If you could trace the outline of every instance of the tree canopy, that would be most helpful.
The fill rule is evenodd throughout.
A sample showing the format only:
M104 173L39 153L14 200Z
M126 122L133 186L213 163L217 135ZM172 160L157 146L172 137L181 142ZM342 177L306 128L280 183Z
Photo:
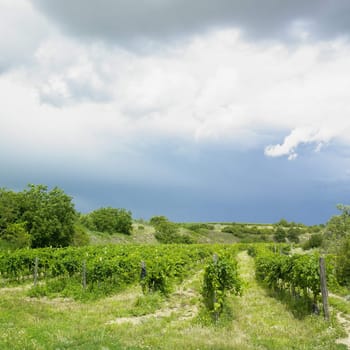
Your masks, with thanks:
M110 234L118 232L119 233L127 234L127 235L131 234L132 228L132 217L131 212L125 209L121 208L121 209L109 207L105 207L93 211L81 217L81 223L91 230L102 232L110 233Z
M64 193L64 191L56 187L49 191L47 186L41 185L29 185L23 192L16 192L5 189L0 189L0 238L5 241L10 242L19 247L25 246L38 247L52 246L54 247L67 246L72 243L74 234L74 226L76 218L76 212L71 197Z

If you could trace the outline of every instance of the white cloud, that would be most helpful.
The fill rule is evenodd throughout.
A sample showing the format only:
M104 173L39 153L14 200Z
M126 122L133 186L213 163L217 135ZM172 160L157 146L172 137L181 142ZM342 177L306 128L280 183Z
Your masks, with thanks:
M315 151L319 152L323 144L329 142L331 138L336 136L336 132L334 130L327 128L319 129L315 129L312 127L307 128L297 128L292 131L284 140L282 144L272 145L265 147L265 155L273 157L277 157L287 155L289 160L294 160L297 156L296 150L299 145L304 144L308 144L315 143L316 145Z
M9 69L30 62L34 52L41 42L50 32L46 20L33 9L30 2L22 0L0 0L0 74Z
M139 54L94 42L80 42L55 34L44 40L35 52L35 63L25 69L25 75L18 73L2 77L1 94L6 91L8 108L3 109L0 118L0 136L24 134L22 141L48 149L62 147L78 154L85 147L93 154L105 154L116 149L131 150L135 141L172 137L198 143L215 142L231 143L237 147L261 147L269 157L285 156L289 159L296 159L301 144L314 144L316 151L320 151L322 146L336 139L350 147L350 104L348 99L350 50L349 43L340 41L313 43L304 42L291 47L275 42L254 43L245 41L237 30L228 29L204 34L151 53ZM288 135L278 143L275 135ZM35 137L26 136L27 130L33 130ZM6 122L10 116L17 122Z

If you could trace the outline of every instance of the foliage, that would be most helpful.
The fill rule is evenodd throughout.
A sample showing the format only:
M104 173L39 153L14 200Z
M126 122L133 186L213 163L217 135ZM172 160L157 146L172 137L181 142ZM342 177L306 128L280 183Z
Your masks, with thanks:
M330 252L337 252L341 248L341 244L344 237L350 236L350 206L346 205L338 204L337 209L341 211L341 214L333 216L327 223L325 230L325 236L324 247Z
M186 244L190 244L195 242L189 235L180 234L178 226L174 223L169 221L166 217L162 216L154 217L150 220L155 229L155 238L161 243L168 244L172 244L176 243L181 244L181 243Z
M237 262L232 258L222 257L218 258L214 257L213 261L208 263L205 269L202 290L202 294L204 303L209 311L217 318L222 311L225 303L225 299L228 292L231 292L237 295L241 293L242 287L242 283L238 275L237 268Z
M300 239L299 238L300 234L302 233L300 229L292 227L288 229L286 235L289 241L295 243L299 243Z
M30 247L31 243L31 237L28 233L25 227L25 223L10 223L4 230L1 234L1 240L6 241L9 247L17 248L21 248Z
M74 233L72 243L73 246L84 246L89 244L90 242L90 238L85 229L80 225L79 224L75 224L74 229Z
M247 224L232 223L231 225L225 226L220 230L223 232L230 233L241 240L241 242L247 243L256 242L261 242L268 241L268 236L271 235L272 230L265 228L259 228L256 226L247 225Z
M283 218L276 224L283 227L289 227L290 225L286 219Z
M336 273L339 284L345 286L350 287L350 237L345 237L347 238L343 238L341 246L338 252L338 254L336 264Z
M81 223L90 229L96 231L109 233L111 234L116 232L126 234L128 235L131 234L132 228L132 217L131 212L125 209L121 208L121 209L109 207L106 207L95 210L81 218Z
M274 235L273 237L275 241L280 243L285 242L286 238L286 233L284 229L280 226L277 226L274 231Z
M3 240L7 240L19 247L27 246L30 243L32 247L59 246L66 246L72 243L74 232L74 224L76 217L76 213L72 202L72 198L67 195L60 189L56 187L49 192L47 186L41 185L28 185L28 188L23 191L18 193L8 190L0 189L0 234Z
M72 198L67 195L60 189L56 187L49 192L47 186L39 185L28 185L29 188L23 192L23 201L24 211L22 219L26 224L27 229L32 238L32 247L40 247L51 246L56 247L63 246L67 246L72 243L74 232L74 225L76 218L76 212L72 202Z
M179 245L175 247L171 245L152 246L127 245L97 246L32 249L23 249L12 251L0 251L0 274L4 281L24 282L33 278L34 262L38 257L38 275L41 283L29 293L48 295L44 293L82 298L90 298L90 294L97 295L107 295L126 286L140 281L141 261L146 264L146 274L141 281L145 293L159 291L165 295L170 291L174 282L180 281L198 266L201 262L212 254L215 247L208 245ZM82 279L83 265L85 265L87 289L82 291ZM227 246L222 246L221 251L234 251L237 247Z
M168 218L164 216L153 216L150 220L150 224L155 227L162 223L167 222L169 222Z
M214 230L215 228L216 227L212 224L204 223L185 223L187 224L182 224L183 227L194 232L199 233L206 233L210 230Z
M0 234L10 225L15 223L19 221L21 216L22 193L13 192L13 191L1 188L0 191Z
M314 233L316 234L312 234L308 240L303 244L303 249L306 250L310 249L315 248L321 247L323 240L323 235L319 233Z
M316 254L309 255L303 254L295 254L291 256L278 254L274 253L263 247L252 247L251 250L255 256L256 276L261 281L268 287L278 292L289 293L289 295L295 298L302 298L313 301L307 305L316 304L320 297L320 285L319 256ZM327 259L327 280L329 285L333 286L337 286L337 282L334 275L334 265L331 259Z

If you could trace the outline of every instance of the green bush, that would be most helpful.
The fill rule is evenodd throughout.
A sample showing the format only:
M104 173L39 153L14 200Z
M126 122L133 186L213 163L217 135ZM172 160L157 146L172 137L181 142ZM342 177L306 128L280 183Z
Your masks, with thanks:
M284 229L282 227L278 226L275 230L274 232L274 236L273 237L275 242L277 242L282 243L286 241L286 233Z
M155 237L160 243L169 244L190 244L195 243L194 239L188 235L180 234L178 227L179 226L172 222L170 222L166 217L163 216L159 217L153 217L150 221L155 229Z
M348 238L343 239L341 247L340 247L336 261L336 274L339 284L345 286L350 287L350 237L346 237Z
M237 264L235 260L231 258L229 259L225 257L220 257L208 263L205 269L202 290L203 301L206 307L217 320L224 307L226 298L228 292L231 292L237 295L241 294L242 288L242 283L238 275Z
M318 233L314 233L316 234L312 234L310 238L303 244L303 249L306 250L314 248L317 248L321 246L323 241L323 235Z
M95 210L88 214L81 217L80 222L86 227L91 230L108 233L111 234L116 232L125 234L130 235L132 231L132 217L131 212L126 210L122 208L121 209L109 207L106 207Z

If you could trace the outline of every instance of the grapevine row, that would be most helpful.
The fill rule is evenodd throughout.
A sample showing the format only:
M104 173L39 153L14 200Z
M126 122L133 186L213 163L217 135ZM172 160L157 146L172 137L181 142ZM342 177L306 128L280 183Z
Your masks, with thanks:
M259 280L264 282L270 288L277 290L283 290L291 292L292 295L299 294L306 296L312 294L314 302L316 302L321 292L320 287L319 254L301 255L302 254L287 255L276 253L266 247L260 247L250 248L250 254L255 256L256 276ZM334 282L334 276L332 272L332 263L330 259L327 260L328 270L328 277L331 282Z
M103 282L109 288L118 288L140 281L141 261L146 267L147 273L142 282L144 288L149 290L158 289L165 293L169 291L172 282L179 281L187 276L199 264L209 258L218 247L209 245L161 245L157 246L125 245L112 245L110 246L93 246L77 248L72 247L62 248L27 249L0 253L0 275L3 281L26 281L33 276L34 265L37 257L38 264L37 268L39 279L47 281L54 279L57 286L56 280L75 281L79 284L82 278L82 266L84 266L88 288L100 287ZM220 251L237 250L237 247L227 246L220 246Z

